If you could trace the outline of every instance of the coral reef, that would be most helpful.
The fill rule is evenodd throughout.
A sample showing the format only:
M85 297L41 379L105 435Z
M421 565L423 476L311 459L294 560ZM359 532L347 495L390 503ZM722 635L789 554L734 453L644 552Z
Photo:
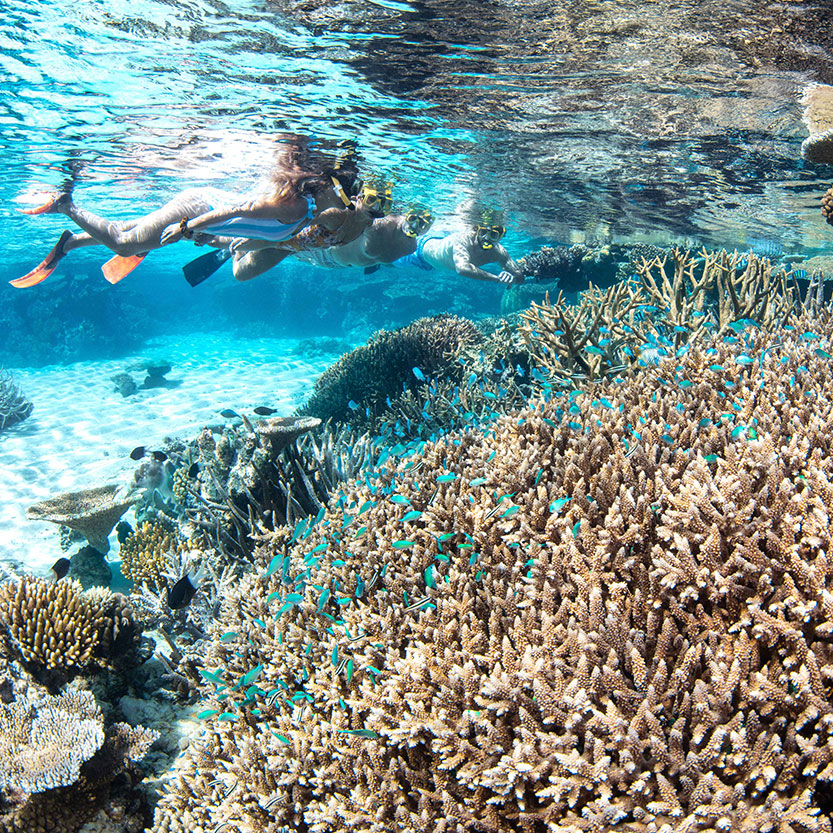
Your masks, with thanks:
M65 493L33 505L27 508L26 514L29 519L47 521L65 526L82 533L92 547L102 553L106 553L109 549L108 536L124 513L136 500L137 495L125 494L118 485L107 485L101 487Z
M349 422L356 427L362 427L384 408L386 398L396 396L405 390L417 387L430 377L447 373L452 368L460 351L482 342L482 337L475 325L466 319L443 315L418 320L396 331L379 331L365 344L344 355L317 380L313 394L298 412L321 418Z
M576 285L582 282L581 270L584 259L591 255L591 250L583 245L577 244L572 246L555 248L545 246L535 252L526 255L517 262L524 275L534 277L537 281L552 280Z
M341 831L549 831L648 830L831 831L830 819L820 811L833 773L833 650L831 644L833 465L828 449L833 422L833 376L828 372L833 326L805 318L774 334L753 328L727 340L713 338L621 382L604 380L590 392L572 391L498 421L488 432L473 431L413 447L410 459L392 459L373 478L357 484L301 537L280 530L263 537L258 574L246 577L225 605L205 677L207 731L181 760L176 781L158 803L153 833L224 829Z
M560 384L617 376L640 365L651 363L710 331L722 335L750 325L773 331L803 307L790 272L775 271L768 260L751 253L702 251L696 256L691 252L675 249L669 254L636 264L638 280L622 281L604 290L592 287L579 295L579 304L569 305L561 292L554 303L535 304L523 315L520 330L532 359Z
M3 639L11 653L39 672L57 672L47 676L61 678L71 677L85 669L107 666L132 646L135 627L130 607L124 597L99 588L83 591L80 583L70 579L55 582L40 578L25 576L0 584L0 623Z
M156 732L119 723L105 729L102 714L92 695L85 690L67 690L56 696L22 697L0 707L0 833L74 833L93 816L109 797L111 786L116 776L140 762L157 738Z
M0 431L9 426L24 420L30 415L33 409L32 403L27 400L16 384L10 372L0 367Z
M833 225L833 185L823 194L821 201L821 209L822 215L828 224Z
M168 564L168 554L180 550L183 544L174 525L158 520L143 522L133 531L127 535L119 550L122 574L136 585L144 585L151 588L160 589L165 583L161 576Z

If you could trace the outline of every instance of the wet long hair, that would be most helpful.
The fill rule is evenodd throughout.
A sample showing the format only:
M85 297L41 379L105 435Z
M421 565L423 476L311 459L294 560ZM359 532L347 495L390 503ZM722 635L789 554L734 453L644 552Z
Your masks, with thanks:
M356 147L354 142L330 142L322 140L314 140L294 134L285 134L279 137L271 180L276 203L300 195L313 195L323 188L333 187L332 178L338 180L347 195L353 195L358 192L359 178Z

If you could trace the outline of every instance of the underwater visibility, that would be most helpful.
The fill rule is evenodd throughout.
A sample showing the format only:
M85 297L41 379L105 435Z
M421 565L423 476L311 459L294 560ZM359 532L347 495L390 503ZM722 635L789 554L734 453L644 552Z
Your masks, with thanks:
M350 0L132 0L5 0L0 17L0 252L0 833L833 833L833 10L827 0L753 3L749 0Z

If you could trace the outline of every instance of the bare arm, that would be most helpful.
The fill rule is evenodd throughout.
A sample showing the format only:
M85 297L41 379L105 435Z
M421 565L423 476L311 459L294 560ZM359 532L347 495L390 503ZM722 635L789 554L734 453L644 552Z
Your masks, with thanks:
M455 269L460 275L478 280L494 282L500 282L499 277L477 266L472 262L469 250L470 242L462 240L454 243L453 254L453 258Z

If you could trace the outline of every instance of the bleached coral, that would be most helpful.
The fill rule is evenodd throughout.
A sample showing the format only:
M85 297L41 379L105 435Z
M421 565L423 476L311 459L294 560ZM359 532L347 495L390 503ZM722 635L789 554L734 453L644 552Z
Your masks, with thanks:
M206 680L211 726L180 764L177 782L158 804L154 833L222 827L226 823L250 830L495 831L668 830L831 831L829 818L819 810L824 785L833 778L831 513L833 509L833 463L828 452L833 419L833 380L828 367L831 327L811 332L805 320L792 333L748 333L740 345L716 341L622 383L604 382L590 394L576 392L501 420L486 434L473 432L414 447L416 457L386 466L378 481L359 485L291 548L278 533L258 552L263 573L246 578L225 607Z
M23 394L9 371L0 367L0 431L8 426L24 420L30 415L33 409L33 405Z

